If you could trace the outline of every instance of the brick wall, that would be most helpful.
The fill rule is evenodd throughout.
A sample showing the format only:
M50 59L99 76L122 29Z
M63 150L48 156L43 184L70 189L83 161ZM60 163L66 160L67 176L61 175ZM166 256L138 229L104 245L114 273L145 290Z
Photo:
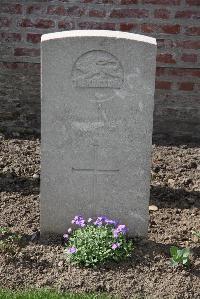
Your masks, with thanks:
M9 0L10 1L0 0L0 79L1 89L0 104L2 108L0 112L0 129L12 132L40 132L40 101L39 88L40 36L44 33L66 30L79 29L103 29L127 31L156 37L158 44L156 85L154 123L154 138L174 138L187 141L197 140L200 135L200 101L199 97L200 77L200 0L63 0L52 0L37 1L23 0L19 1Z

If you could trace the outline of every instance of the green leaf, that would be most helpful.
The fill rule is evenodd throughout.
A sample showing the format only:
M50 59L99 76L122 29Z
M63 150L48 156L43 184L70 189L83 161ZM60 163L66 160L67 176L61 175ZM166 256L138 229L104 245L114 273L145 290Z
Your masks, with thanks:
M171 265L174 267L178 266L178 262L174 261L174 259L171 259Z
M183 265L187 265L189 263L189 259L188 258L184 258L182 261Z
M184 250L183 248L183 257L187 257L186 258L189 256L190 252L189 248L185 248Z
M170 247L170 252L171 256L176 256L177 254L177 250L179 249L175 246L171 246L173 247Z

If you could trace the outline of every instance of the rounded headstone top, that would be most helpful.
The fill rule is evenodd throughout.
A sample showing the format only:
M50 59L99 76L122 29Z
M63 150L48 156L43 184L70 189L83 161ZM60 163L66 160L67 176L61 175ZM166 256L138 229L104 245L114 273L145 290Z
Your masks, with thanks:
M119 31L101 30L72 30L70 31L66 31L51 33L46 34L42 35L41 40L42 42L54 39L58 39L74 37L107 37L119 39L133 40L141 42L143 42L151 44L156 45L156 39L148 36L138 34L123 32Z

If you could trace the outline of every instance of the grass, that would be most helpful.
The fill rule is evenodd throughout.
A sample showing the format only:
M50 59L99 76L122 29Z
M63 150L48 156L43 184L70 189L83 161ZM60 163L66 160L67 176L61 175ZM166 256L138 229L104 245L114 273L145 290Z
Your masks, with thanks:
M108 295L101 294L70 294L72 293L66 294L58 293L54 291L44 290L20 291L14 292L7 290L0 290L0 299L109 299L113 298L117 299L117 297L112 297Z
M113 296L104 294L84 294L64 293L60 293L50 290L41 289L35 290L20 291L16 291L4 290L0 289L0 299L120 299L120 297ZM149 297L143 296L140 297L136 296L130 298L135 299L150 299Z

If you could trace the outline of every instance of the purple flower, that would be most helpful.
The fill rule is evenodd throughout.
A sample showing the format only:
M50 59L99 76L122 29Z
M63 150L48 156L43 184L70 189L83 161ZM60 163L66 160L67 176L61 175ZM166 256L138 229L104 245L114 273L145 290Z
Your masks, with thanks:
M120 243L113 243L112 246L113 251L114 250L120 247Z
M113 231L114 238L117 238L119 233L118 232L116 229L114 230Z
M69 248L68 249L68 253L72 254L77 252L76 246L75 248L74 246Z
M90 223L92 220L92 218L88 218L87 222Z
M72 224L75 224L79 226L84 227L85 225L85 221L82 216L78 215L77 217L76 215L72 221Z
M103 225L104 222L107 218L104 216L99 216L94 223L94 225L100 226L99 227Z
M126 234L128 230L126 226L124 225L120 225L115 229L113 230L113 234L116 239L120 233L125 234Z
M105 219L105 222L106 224L115 226L119 223L117 221L109 219Z
M63 236L64 239L68 239L69 235L65 233Z
M122 234L126 234L128 230L126 226L124 225L119 225L117 228L118 232L121 232Z

